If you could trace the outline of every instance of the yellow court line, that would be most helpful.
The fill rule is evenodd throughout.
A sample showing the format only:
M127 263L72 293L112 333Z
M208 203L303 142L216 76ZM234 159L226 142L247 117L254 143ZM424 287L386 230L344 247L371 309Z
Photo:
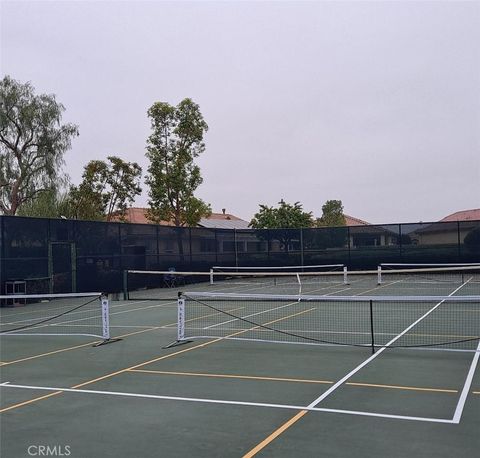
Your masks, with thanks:
M217 342L224 340L225 338L221 337L210 341L182 350L147 361L115 372L83 383L72 387L73 389L82 387L89 384L94 383L101 380L130 371L137 368L181 354L195 349L202 348ZM287 317L283 317L264 324L267 325L293 317L307 312L313 310L313 308L308 310L303 311L290 315ZM258 328L261 326L256 326L247 330L242 330L229 335L226 337L233 337Z
M148 373L155 374L168 375L191 376L203 377L220 378L245 379L248 380L276 381L289 382L311 383L318 384L333 384L333 381L320 380L304 379L287 378L273 377L249 376L242 375L220 374L192 373L181 372L163 371L151 370L137 369L128 371L131 372Z
M181 354L200 348L203 348L214 343L224 340L224 338L218 338L213 340L166 355L114 372L70 387L71 389L75 389L109 378L143 366ZM50 394L52 395L33 399L27 402L20 403L1 410L0 413L4 411L11 410L36 401L59 394L64 393L60 391ZM309 311L314 310L312 309L296 313L264 324L267 325L290 318ZM226 337L232 337L241 334L259 327L260 326L256 326L247 330L243 330L229 335ZM150 330L144 330L140 332L146 332Z
M88 343L57 350L15 360L11 361L5 362L0 363L0 365L10 365L18 363L51 355L63 352L85 347L101 342L100 340L96 340ZM123 338L134 335L150 331L155 330L161 329L168 326L173 326L177 324L176 322L156 327L151 327L147 329L142 330L129 333L117 336L114 338ZM199 319L204 317L200 317L193 319L187 320L187 322ZM210 314L206 317L211 316ZM238 309L233 309L234 311ZM241 307L239 308L245 308Z
M112 377L143 366L175 356L198 348L202 348L216 342L217 342L223 339L219 338L214 340L210 341L172 353L129 367L97 378L71 387L73 389L82 387L105 379Z
M403 390L420 391L433 392L454 393L458 393L458 390L451 389L429 388L417 387L401 386L391 385L373 384L369 383L351 382L346 382L345 385L368 387L384 388L393 389Z
M276 377L254 376L237 375L227 374L195 373L188 372L166 371L139 369L135 369L128 372L133 372L155 374L165 375L188 376L220 378L241 379L267 381L280 381L302 383L327 384L333 384L333 381L309 379L285 378ZM387 389L392 389L418 391L449 393L458 393L458 390L450 389L432 388L378 384L365 383L359 382L347 382L345 385L364 387L371 387Z
M25 361L26 361L43 357L63 352L85 347L90 346L94 344L102 342L101 340L96 340L83 344L52 351L36 355L15 360L3 363L2 365L10 365ZM145 329L138 331L136 331L129 333L117 336L114 338L123 338L134 335L158 329L161 327L156 327L154 328Z
M309 411L302 410L276 430L255 447L253 449L243 456L243 458L250 458L257 454L261 450L271 443L274 439L280 435L287 429L295 423Z
M251 458L255 456L259 452L272 442L279 436L287 429L303 417L309 411L303 410L297 414L289 420L282 425L261 442L242 457L243 458ZM351 382L352 383L346 383L352 385L352 384L366 386L372 386L369 384L359 384ZM389 388L398 388L400 387L389 386ZM374 385L381 387L386 387L388 386ZM404 389L416 389L407 387Z
M215 342L222 339L216 339L216 340L204 343L200 345L193 347L188 348L162 357L147 361L143 363L111 373L101 377L96 378L80 384L70 387L72 389L79 388L86 385L111 377L118 375L132 369L173 356L205 346ZM32 399L28 401L16 404L0 410L0 413L20 407L24 405L28 404L50 397L63 393L63 391L58 391L48 395L37 398Z
M87 346L88 346L101 341L93 341L88 343L62 349L52 351L40 354L15 360L8 362L3 363L3 365L10 365L21 362L46 356L50 355L80 348Z
M2 413L22 406L30 404L34 402L54 396L63 393L63 391L55 391L57 392L50 393L46 395L32 399L1 409L0 408L0 413Z

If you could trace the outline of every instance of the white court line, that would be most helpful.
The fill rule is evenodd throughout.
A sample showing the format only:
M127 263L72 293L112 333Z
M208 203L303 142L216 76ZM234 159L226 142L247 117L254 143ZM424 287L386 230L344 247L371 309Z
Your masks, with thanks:
M278 307L273 307L273 308L250 314L235 318L216 324L201 328L199 329L209 329L224 325L232 322L240 320L244 320L251 317L270 312L282 309L286 307L289 307L293 305L298 304L298 300Z
M443 299L413 323L403 330L399 335L392 339L384 346L366 360L344 376L325 392L309 404L308 408L312 408L320 403L342 385L346 381L386 350L390 346L435 310L445 301ZM448 295L448 297L452 296L467 283L464 283L461 285Z
M141 398L203 403L258 407L273 408L293 410L306 410L314 412L322 412L374 417L392 419L415 421L450 424L454 423L452 420L446 419L408 416L394 415L370 412L323 408L307 407L303 406L282 404L222 400L216 399L197 398L157 395L96 390L35 386L10 384L10 382L0 383L0 387L34 390L49 391L55 392L57 391L110 396Z
M297 304L298 304L298 300L279 307L276 307L251 314L229 320L216 324L205 327L199 329L208 329L213 328L227 324L239 320L245 319L272 311L277 310ZM351 289L352 288L346 288L339 291L330 292L321 296L327 296L335 294ZM320 290L315 290L312 292L319 291Z
M459 423L461 419L467 396L471 386L480 355L480 341L479 343L476 352L474 356L463 388L454 414L453 420L455 423Z
M55 326L59 327L64 325L69 326L76 326L71 323L77 323L81 321L92 321L100 319L100 315L95 316L91 316L84 318L80 318L49 324L50 323L36 325L32 325L29 329L37 329ZM113 312L109 312L109 316L117 315L127 313L154 308L162 307L168 304L175 304L175 302L167 302L165 303L155 304L144 307ZM13 331L1 331L1 336L28 335L49 335L47 334L43 334L37 333L33 334L29 334ZM3 324L8 325L19 324L24 322L37 320L40 318L31 318L31 319L12 322ZM75 314L83 314L88 313L84 310L78 310L80 311L68 312L63 316L69 316ZM144 302L153 302L151 301L135 301L133 302L115 306L113 307L122 307L130 304ZM84 325L89 327L102 326L98 323L94 323L90 325ZM81 335L98 337L102 337L101 335L85 334L78 334ZM49 318L55 319L56 315L48 317L41 317L42 320ZM76 335L74 334L50 334L53 335Z

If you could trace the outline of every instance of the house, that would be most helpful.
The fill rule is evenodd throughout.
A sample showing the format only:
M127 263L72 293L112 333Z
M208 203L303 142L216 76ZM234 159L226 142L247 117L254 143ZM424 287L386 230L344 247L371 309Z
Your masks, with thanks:
M412 236L414 243L425 245L443 245L463 243L464 239L471 231L476 230L480 227L480 209L467 210L459 211L445 217L438 222L429 224L415 232Z
M226 213L226 209L222 209L222 213L212 213L208 218L202 218L198 224L198 227L213 228L236 229L247 229L249 223L234 215ZM128 209L127 207L123 220L129 223L142 224L155 224L146 217L147 208L132 207ZM173 221L161 221L159 225L166 226L174 226ZM120 220L120 218L116 218L113 220Z
M140 224L154 224L149 220L147 218L146 213L147 209L145 208L131 207L126 209L123 219L120 219L120 217L114 217L111 221L119 221L121 220L129 223ZM174 226L173 222L169 221L163 221L159 224L169 226Z
M371 224L358 218L353 217L346 214L344 214L345 221L345 225L350 227L353 226L365 226Z
M384 246L397 245L399 236L390 226L379 226L373 225L363 220L344 214L345 220L345 225L349 227L350 241L350 247L355 248L369 246Z
M249 222L246 221L234 215L226 213L226 209L222 209L222 213L212 213L208 218L202 218L198 224L199 227L209 228L232 229L249 229Z
M475 220L480 221L480 208L476 209L458 211L452 214L445 217L441 220L440 219L441 222L462 221L471 221Z

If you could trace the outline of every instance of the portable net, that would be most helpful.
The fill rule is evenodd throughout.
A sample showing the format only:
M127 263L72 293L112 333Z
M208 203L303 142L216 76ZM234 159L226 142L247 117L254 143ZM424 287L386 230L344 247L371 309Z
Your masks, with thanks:
M109 311L109 303L107 297L95 292L95 293L44 294L30 295L10 295L0 296L1 307L0 312L0 336L6 336L49 335L62 336L72 335L98 337L106 341L110 340Z
M419 297L373 296L366 297L267 295L186 292L180 294L178 302L178 341L205 338L216 338L316 345L343 345L374 348L383 347L425 348L464 351L476 351L480 337L480 296L423 296Z

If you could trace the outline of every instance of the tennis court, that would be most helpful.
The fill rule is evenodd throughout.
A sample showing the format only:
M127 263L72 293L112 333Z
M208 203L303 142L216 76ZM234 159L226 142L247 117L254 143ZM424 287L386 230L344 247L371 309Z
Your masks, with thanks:
M480 294L474 269L464 269L461 278L442 275L440 282L417 274L418 283L405 276L390 277L380 283L359 274L333 281L299 282L315 300L299 300L286 297L285 283L272 283L270 275L262 275L262 280L229 274L216 283L192 281L175 272L175 279L160 277L165 284L129 291L130 299L109 301L109 338L121 338L119 342L92 347L106 338L101 310L86 314L83 307L61 316L38 334L21 329L13 335L1 335L1 457L55 456L92 457L102 456L289 457L295 456L360 457L449 457L477 456L479 448L480 394L479 348ZM18 328L33 317L35 303L1 308L2 321ZM178 307L177 294L183 291L184 310ZM372 347L370 322L373 316L375 342ZM185 334L181 345L175 344L181 331ZM58 309L53 300L42 308ZM429 300L415 300L428 292ZM95 311L95 301L87 306Z

